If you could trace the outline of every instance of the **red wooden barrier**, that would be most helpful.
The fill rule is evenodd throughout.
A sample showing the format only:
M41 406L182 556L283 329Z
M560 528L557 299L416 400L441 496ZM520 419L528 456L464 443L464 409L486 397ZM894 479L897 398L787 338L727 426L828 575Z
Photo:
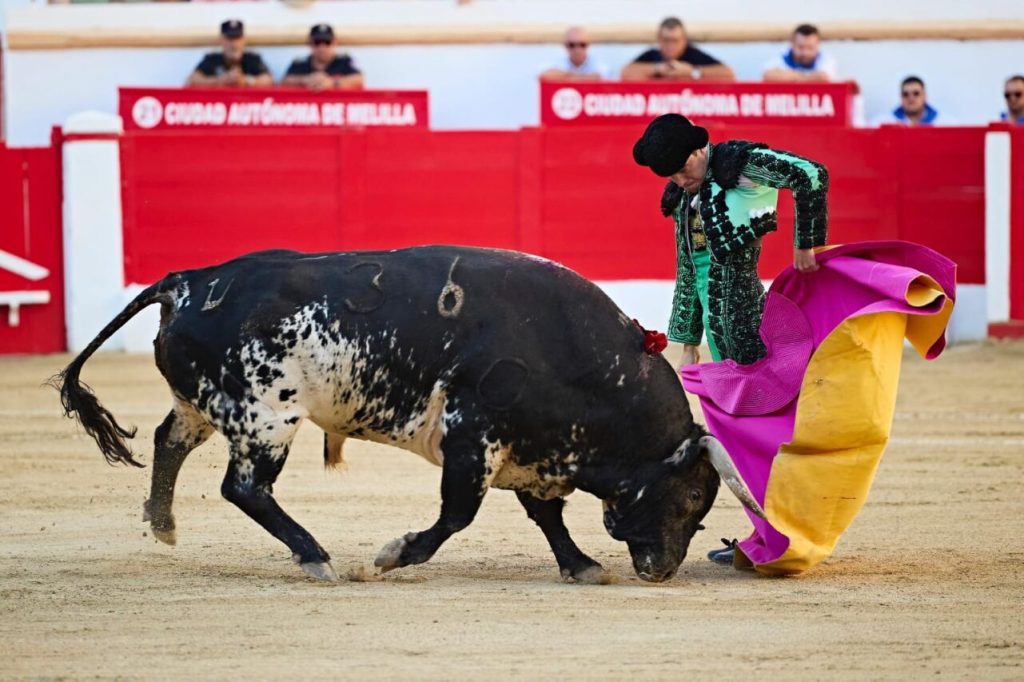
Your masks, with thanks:
M492 132L437 132L413 130L370 130L346 132L208 132L150 131L143 134L126 133L122 143L126 281L147 284L169 271L213 263L255 249L278 247L311 250L392 248L423 243L458 243L520 249L553 258L596 280L669 279L675 274L672 226L657 211L663 182L632 163L631 147L643 126L589 127ZM933 247L958 261L960 282L984 283L983 129L865 130L800 127L732 126L712 129L712 139L741 138L758 140L821 160L830 168L831 242L886 238L910 239ZM792 260L792 203L787 195L780 202L780 234L767 238L761 275L771 277Z
M10 149L0 143L0 272L0 354L58 352L65 349L61 214L60 146Z

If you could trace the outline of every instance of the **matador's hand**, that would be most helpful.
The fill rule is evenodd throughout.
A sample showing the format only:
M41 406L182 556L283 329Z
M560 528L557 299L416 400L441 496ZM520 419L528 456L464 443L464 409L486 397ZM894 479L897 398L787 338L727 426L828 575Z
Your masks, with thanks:
M796 270L802 273L808 273L816 271L819 269L813 249L794 249L794 259L793 263Z

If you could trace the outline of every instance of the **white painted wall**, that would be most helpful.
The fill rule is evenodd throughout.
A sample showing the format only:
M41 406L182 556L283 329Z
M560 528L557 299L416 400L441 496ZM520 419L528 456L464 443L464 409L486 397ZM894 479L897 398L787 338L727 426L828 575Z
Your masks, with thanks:
M439 129L508 129L537 124L539 107L536 74L562 54L558 45L467 45L459 46L414 46L358 47L349 51L366 75L368 88L424 88L430 92L432 127ZM75 112L87 109L116 113L118 86L179 86L202 57L205 49L90 49L55 51L15 51L5 54L4 101L8 143L14 146L47 144L50 129ZM959 124L983 124L996 119L1001 108L1004 77L1015 71L1024 71L1024 41L982 41L848 42L825 44L838 61L841 75L858 81L862 86L868 120L898 105L899 81L907 74L921 75L928 86L929 102ZM763 43L745 44L703 44L704 49L733 67L742 79L758 79L764 64L783 49L783 45ZM619 68L649 46L643 44L595 45L593 55L613 68ZM293 57L304 55L304 47L276 47L259 50L276 77L281 77Z
M801 1L697 0L683 4L654 0L482 0L460 7L452 0L351 0L344 2L317 2L299 10L277 2L50 6L15 0L5 11L11 33L38 31L71 32L97 30L137 31L142 35L209 28L213 43L218 22L229 15L245 18L250 32L301 30L318 21L332 21L335 25L393 29L414 29L466 25L522 27L563 26L578 22L592 26L650 23L652 38L658 21L668 14L678 14L690 24L794 25L800 22L897 22L908 25L938 21L1024 20L1024 2L1005 0L966 2L947 0L861 0L856 3L818 3L811 7ZM430 91L432 124L439 129L502 129L538 123L537 72L564 53L560 45L501 45L359 46L349 50L365 73L369 88L423 88ZM115 113L118 85L179 86L206 50L199 48L5 50L4 102L8 142L14 146L46 144L50 129L75 112L90 109ZM934 41L826 42L826 47L838 61L841 75L859 81L863 90L868 121L897 105L900 78L912 72L927 82L930 102L960 124L982 124L996 118L1003 106L1002 83L1009 74L1024 71L1024 41ZM758 80L765 62L784 49L783 43L710 43L701 46L733 67L741 79ZM637 44L594 44L593 55L617 70L648 46ZM280 77L292 58L305 54L304 46L260 48L275 75Z

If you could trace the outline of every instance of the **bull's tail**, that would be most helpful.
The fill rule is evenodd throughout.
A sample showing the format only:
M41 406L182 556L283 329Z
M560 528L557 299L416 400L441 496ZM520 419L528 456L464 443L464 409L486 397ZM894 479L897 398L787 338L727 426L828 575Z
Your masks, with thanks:
M156 302L167 303L172 301L170 288L177 280L177 276L172 275L144 290L113 319L63 371L49 380L49 384L59 391L65 416L70 418L75 416L88 434L95 440L109 464L124 463L139 467L144 466L135 460L126 440L134 437L138 429L127 429L121 426L107 409L101 405L91 388L80 381L80 372L85 362L113 334L143 309Z

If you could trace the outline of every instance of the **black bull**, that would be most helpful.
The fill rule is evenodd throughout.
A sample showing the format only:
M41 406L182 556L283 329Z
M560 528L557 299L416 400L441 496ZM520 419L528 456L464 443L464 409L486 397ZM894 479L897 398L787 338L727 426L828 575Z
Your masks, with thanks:
M427 561L446 539L472 522L488 487L511 489L547 538L565 580L603 581L604 569L575 545L562 521L563 497L578 488L604 501L604 523L611 536L627 543L638 576L657 582L673 576L719 489L718 467L732 488L737 478L719 444L694 422L677 375L661 356L644 353L644 333L591 283L556 263L515 252L439 246L384 252L306 254L284 251L255 253L214 267L174 273L146 289L101 331L57 379L66 413L77 417L110 462L138 464L124 441L136 432L122 428L78 377L84 363L110 335L147 305L161 303L161 322L155 345L156 362L174 394L173 408L156 431L151 491L144 513L158 539L175 542L172 506L176 477L187 455L217 430L228 439L231 454L221 493L292 550L295 561L311 576L334 579L327 551L279 506L271 492L303 418L325 430L324 462L338 464L346 436L380 442L411 450L442 467L440 516L434 526L390 542L375 561L384 570Z

